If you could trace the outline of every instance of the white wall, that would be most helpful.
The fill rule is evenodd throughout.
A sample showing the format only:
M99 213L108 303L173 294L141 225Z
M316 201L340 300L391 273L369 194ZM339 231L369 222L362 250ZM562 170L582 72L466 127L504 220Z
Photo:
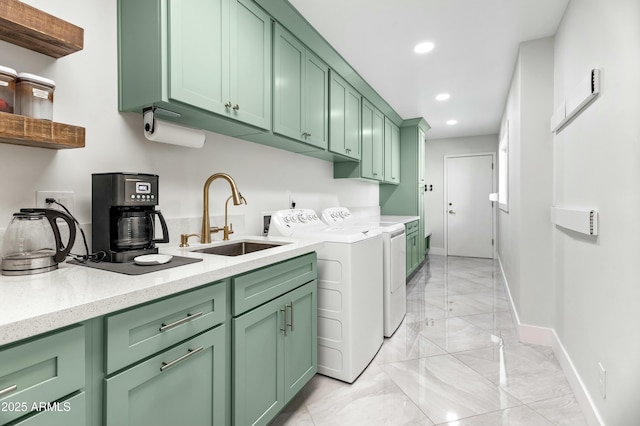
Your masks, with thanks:
M549 119L553 110L553 38L547 38L526 42L521 44L517 63L503 119L502 132L506 131L507 121L509 136L509 201L508 211L498 210L498 252L515 306L521 323L549 327L553 327L555 314L551 267L552 263L551 247L552 237L552 227L549 214L552 203L552 140L549 128Z
M435 139L427 139L425 150L425 177L427 186L433 185L433 191L425 192L425 229L432 232L430 243L430 253L445 254L444 233L444 202L445 198L444 177L444 158L448 155L461 155L475 153L497 152L498 146L498 135L485 135L459 138Z
M554 103L559 104L592 68L602 68L602 95L572 123L553 139L555 201L556 205L597 209L600 214L600 233L596 240L558 229L554 232L555 284L557 295L557 319L555 328L605 423L609 425L637 424L640 417L638 398L640 391L640 296L639 271L640 247L638 240L640 229L637 213L640 209L640 193L637 188L640 178L640 50L640 3L636 0L572 0L557 34L555 48ZM607 396L604 400L599 391L598 361L607 369Z
M117 63L116 0L63 0L55 2L44 0L28 0L29 4L85 28L85 50L58 60L0 41L0 64L53 79L57 84L54 107L54 121L86 127L86 148L60 151L0 144L0 228L8 224L12 213L21 208L35 205L35 190L71 190L75 192L75 213L82 224L91 221L91 172L126 171L153 173L160 175L160 208L168 218L199 218L202 211L202 187L207 177L216 172L229 172L248 202L248 206L230 207L230 211L246 224L246 232L253 234L261 232L260 215L261 211L288 208L289 194L294 195L298 207L322 208L339 204L354 206L378 206L378 185L350 180L333 180L331 163L208 132L205 148L198 150L149 142L142 136L142 116L134 113L120 114L117 109ZM230 193L225 182L214 182L211 193L211 215L224 214L224 201ZM182 229L176 224L170 233L199 232L190 224Z

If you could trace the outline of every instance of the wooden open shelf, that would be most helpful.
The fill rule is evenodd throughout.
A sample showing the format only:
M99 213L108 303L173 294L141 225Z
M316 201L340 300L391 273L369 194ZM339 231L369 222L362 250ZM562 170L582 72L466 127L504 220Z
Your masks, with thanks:
M59 58L83 49L84 30L68 22L16 0L1 0L0 5L0 39L55 58Z
M85 146L85 128L50 121L41 119L36 119L24 116L0 112L0 142L21 145L54 149L81 148Z

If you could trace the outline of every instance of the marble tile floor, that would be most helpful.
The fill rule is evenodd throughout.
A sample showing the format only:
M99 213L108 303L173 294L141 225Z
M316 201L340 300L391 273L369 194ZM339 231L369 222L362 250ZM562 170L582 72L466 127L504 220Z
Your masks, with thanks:
M407 316L392 338L387 339L372 362L352 385L317 374L273 421L271 425L345 425L354 426L361 425L538 426L561 425L578 426L587 424L562 371L550 348L519 343L504 283L496 260L429 255L425 263L407 285Z

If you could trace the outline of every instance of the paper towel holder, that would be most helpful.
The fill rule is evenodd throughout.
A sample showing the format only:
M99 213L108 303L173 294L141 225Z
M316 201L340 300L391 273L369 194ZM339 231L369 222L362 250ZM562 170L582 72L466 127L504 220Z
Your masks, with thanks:
M164 115L168 117L181 117L181 114L172 111L157 107L153 106L154 107L148 107L143 109L143 119L144 131L151 133L155 132L155 114Z

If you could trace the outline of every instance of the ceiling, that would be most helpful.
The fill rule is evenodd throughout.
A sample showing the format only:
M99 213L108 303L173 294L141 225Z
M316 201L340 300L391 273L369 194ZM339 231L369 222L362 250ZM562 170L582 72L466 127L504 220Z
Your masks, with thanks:
M288 0L304 17L337 51L390 105L404 119L424 117L432 127L428 134L429 139L497 134L516 60L519 44L524 41L554 36L569 0L297 0ZM418 55L413 52L414 45L424 41L434 42L435 48L429 53ZM443 92L452 95L448 101L436 101L435 96ZM459 122L455 125L446 125L451 118Z

